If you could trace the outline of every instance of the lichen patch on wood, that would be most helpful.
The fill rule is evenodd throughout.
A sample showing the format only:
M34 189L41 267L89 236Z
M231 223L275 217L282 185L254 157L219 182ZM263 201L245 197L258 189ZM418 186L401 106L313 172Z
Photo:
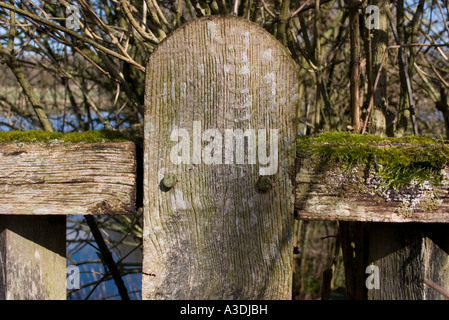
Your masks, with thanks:
M424 222L448 222L449 218L447 211L449 204L449 197L447 188L449 181L447 162L449 158L449 147L442 141L436 141L425 137L385 138L374 136L331 132L312 137L301 137L298 144L300 169L296 179L297 185L296 209L299 217L305 219L359 221ZM341 209L344 203L349 205L349 209Z

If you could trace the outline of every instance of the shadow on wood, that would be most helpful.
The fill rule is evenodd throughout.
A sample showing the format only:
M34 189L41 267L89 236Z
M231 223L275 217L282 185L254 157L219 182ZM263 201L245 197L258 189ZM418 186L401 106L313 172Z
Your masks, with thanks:
M349 299L416 300L424 300L445 299L444 295L424 283L426 278L440 286L444 290L449 291L449 240L447 236L449 232L449 226L445 224L433 224L411 223L402 224L390 223L345 222L340 221L340 229L344 245L343 249L345 260L347 290ZM366 269L370 264L379 268L379 289L367 288L366 281L371 273L366 273Z

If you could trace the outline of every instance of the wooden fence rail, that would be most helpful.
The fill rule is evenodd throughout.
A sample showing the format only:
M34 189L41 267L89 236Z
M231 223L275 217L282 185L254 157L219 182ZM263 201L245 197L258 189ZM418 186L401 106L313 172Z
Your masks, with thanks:
M56 140L45 142L22 142L0 143L0 299L66 299L66 215L131 214L135 213L136 173L134 142L66 143Z

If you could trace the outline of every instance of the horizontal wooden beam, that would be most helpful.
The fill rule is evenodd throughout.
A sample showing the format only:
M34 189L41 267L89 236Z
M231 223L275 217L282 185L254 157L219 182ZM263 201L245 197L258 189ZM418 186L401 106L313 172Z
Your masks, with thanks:
M131 214L135 212L136 176L135 145L131 142L78 143L53 142L16 142L0 143L0 214L13 215L56 215L79 214L85 215L94 214Z
M351 173L338 171L335 167L331 169L316 170L310 159L299 159L299 169L296 179L296 191L295 210L297 218L305 220L328 220L374 222L392 222L399 223L412 222L435 223L449 223L449 186L432 187L428 186L421 187L415 186L402 187L397 190L383 189L376 186L361 183L361 175L366 174L366 168L360 167L354 169ZM448 176L449 176L449 168L445 168ZM375 181L375 177L371 177L371 181Z

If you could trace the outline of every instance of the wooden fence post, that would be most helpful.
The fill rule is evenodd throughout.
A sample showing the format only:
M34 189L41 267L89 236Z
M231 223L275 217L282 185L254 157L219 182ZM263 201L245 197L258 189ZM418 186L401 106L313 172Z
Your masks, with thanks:
M55 140L47 142L22 142L0 143L0 299L66 299L66 214L131 214L135 212L135 158L134 144L129 142L81 143L65 143Z
M440 300L449 299L449 223L416 223L354 222L340 221L340 233L346 236L342 242L347 282L347 288L348 298L360 300L364 299L373 300ZM378 287L374 287L374 277L378 277ZM370 266L374 266L376 271L366 269ZM369 284L365 285L368 279Z
M144 249L142 299L291 299L293 215L294 201L293 187L296 146L296 111L298 83L296 66L289 53L276 39L254 24L232 16L212 16L193 21L176 30L161 43L151 55L147 68L145 108L144 181Z
M345 269L347 295L349 299L367 300L408 300L449 299L449 200L447 188L447 175L449 171L447 166L443 186L427 187L407 185L396 190L383 188L371 189L373 185L363 183L367 181L376 181L376 177L368 166L360 165L352 172L339 171L337 166L317 165L304 153L299 159L300 167L297 177L297 194L295 207L301 220L339 220L342 247ZM421 150L425 154L425 148L429 145L422 145ZM392 144L383 148L393 147Z
M66 299L66 217L58 215L50 216L0 215L0 300L61 300Z

